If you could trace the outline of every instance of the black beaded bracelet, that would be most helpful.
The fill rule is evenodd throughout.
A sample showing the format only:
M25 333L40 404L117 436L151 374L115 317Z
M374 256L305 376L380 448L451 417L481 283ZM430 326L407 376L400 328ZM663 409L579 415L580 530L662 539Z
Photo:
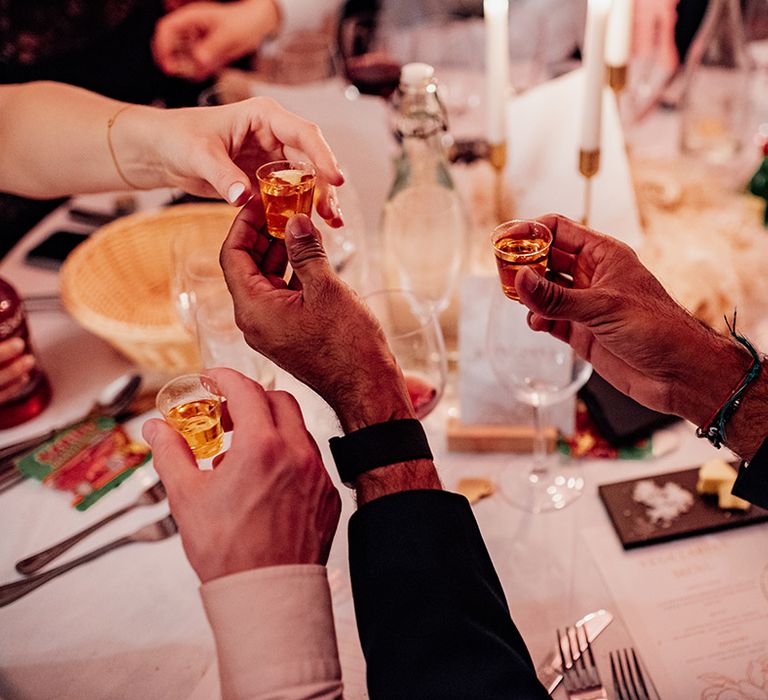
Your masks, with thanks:
M342 483L353 488L356 478L361 474L377 468L419 459L433 459L426 435L420 422L415 419L399 419L365 427L341 437L335 437L328 440Z
M761 369L762 361L759 355L747 338L737 333L736 328L737 313L734 309L732 325L725 319L726 324L732 336L749 351L752 358L752 364L724 403L706 424L697 428L696 433L697 437L706 439L715 447L719 449L726 440L726 433L725 428L726 424L741 405L741 397L747 389L757 378Z

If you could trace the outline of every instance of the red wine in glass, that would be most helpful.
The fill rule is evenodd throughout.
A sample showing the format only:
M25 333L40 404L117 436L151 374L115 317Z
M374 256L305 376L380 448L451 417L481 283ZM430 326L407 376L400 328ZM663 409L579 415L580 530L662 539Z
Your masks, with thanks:
M423 377L412 373L404 373L405 382L412 405L418 419L422 419L431 413L439 401L441 396L436 386Z
M361 93L388 98L399 85L400 75L400 64L383 53L375 52L346 58L346 70L349 80Z

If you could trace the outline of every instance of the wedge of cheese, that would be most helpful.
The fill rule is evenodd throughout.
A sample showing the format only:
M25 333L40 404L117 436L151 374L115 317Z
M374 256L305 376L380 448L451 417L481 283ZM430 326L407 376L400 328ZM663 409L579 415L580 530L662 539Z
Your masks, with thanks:
M729 464L721 459L713 459L703 464L699 469L697 487L697 492L703 494L716 495L720 493L720 486L724 483L729 483L732 485L736 478L737 474L736 470Z
M736 496L732 495L731 491L737 476L737 471L729 464L721 459L713 459L703 464L699 470L697 488L699 494L718 495L718 505L719 509L738 510L748 510L750 506L749 502Z
M741 510L748 510L750 507L750 502L733 495L731 492L733 486L733 482L722 482L718 490L718 505L720 509Z

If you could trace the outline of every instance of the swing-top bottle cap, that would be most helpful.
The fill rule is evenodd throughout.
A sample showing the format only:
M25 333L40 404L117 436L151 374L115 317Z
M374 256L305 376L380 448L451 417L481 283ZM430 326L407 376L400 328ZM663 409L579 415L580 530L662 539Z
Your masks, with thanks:
M434 76L434 68L429 64L418 62L405 64L401 69L400 84L404 86L415 87L423 86L433 80Z

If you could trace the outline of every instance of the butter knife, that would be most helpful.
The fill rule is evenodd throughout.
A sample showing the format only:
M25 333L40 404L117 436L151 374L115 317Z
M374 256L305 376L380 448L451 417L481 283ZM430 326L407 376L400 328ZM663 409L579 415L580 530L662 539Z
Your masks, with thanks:
M561 663L559 649L555 648L537 668L536 673L538 678L547 690L551 694L562 680ZM601 609L586 615L575 623L576 626L584 626L590 643L613 621L613 615L605 609Z

